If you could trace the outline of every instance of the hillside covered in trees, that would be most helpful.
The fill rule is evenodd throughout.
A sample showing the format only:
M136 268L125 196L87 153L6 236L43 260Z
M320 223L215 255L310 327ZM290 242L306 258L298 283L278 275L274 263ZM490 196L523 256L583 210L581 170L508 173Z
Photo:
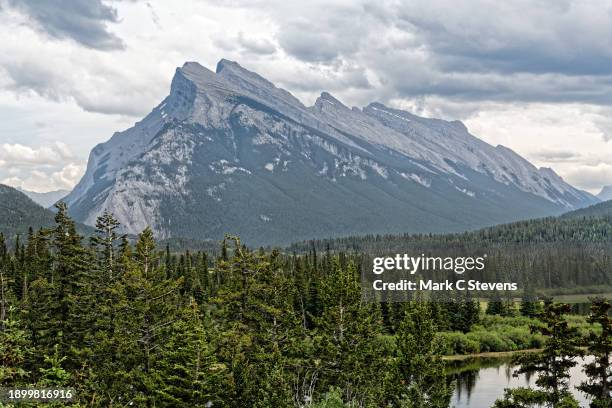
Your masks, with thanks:
M37 230L37 229L50 227L54 225L54 212L41 206L35 202L24 193L12 187L6 185L0 184L0 232L5 237L7 244L12 247L18 235L22 238L27 236L31 229ZM82 234L89 235L93 233L94 229L89 226L80 223L76 223L76 230Z
M491 281L509 280L519 282L521 288L528 284L539 289L553 289L570 288L575 291L609 291L612 280L612 202L607 202L565 214L561 216L529 220L495 226L465 233L439 234L372 235L305 241L291 245L286 250L291 253L305 253L314 251L336 253L349 253L362 255L362 268L371 268L371 260L373 256L405 253L414 255L429 254L444 256L461 256L488 255L487 266L483 272L471 276Z
M353 236L341 238L313 240L296 243L288 247L289 250L306 251L312 249L313 245L320 250L330 249L337 251L354 251L371 252L392 251L398 248L416 243L436 244L441 243L445 244L462 243L525 244L563 242L569 241L591 243L612 241L612 200L574 211L555 217L540 218L499 225L468 232L448 234L397 234Z
M0 184L0 230L5 236L13 239L18 234L24 235L30 227L36 228L53 226L54 221L54 216L53 212L40 206L33 201L25 194L11 187Z

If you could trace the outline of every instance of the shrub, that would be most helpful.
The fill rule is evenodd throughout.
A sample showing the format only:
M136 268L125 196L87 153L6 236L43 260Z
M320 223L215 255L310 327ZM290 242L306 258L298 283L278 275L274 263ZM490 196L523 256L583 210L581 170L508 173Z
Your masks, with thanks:
M507 339L503 338L498 334L500 333L485 331L479 331L475 332L471 332L467 334L468 338L479 344L480 352L496 352L503 351L516 350L516 345Z
M480 352L479 343L467 337L467 335L460 332L442 332L437 334L438 338L444 345L444 354L448 355L457 354L471 354Z

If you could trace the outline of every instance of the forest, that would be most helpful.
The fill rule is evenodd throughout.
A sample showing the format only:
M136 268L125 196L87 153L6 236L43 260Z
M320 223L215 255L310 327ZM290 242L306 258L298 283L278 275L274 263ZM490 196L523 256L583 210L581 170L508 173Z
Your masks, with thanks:
M481 273L471 272L469 277L491 282L509 281L518 283L520 288L530 286L548 294L612 292L612 203L606 202L557 217L548 217L498 225L474 231L449 234L368 235L312 240L295 243L288 247L286 251L294 253L320 252L343 253L357 257L362 268L371 268L373 258L400 253L446 256L471 256L487 254L486 268ZM450 275L444 273L431 276L444 279Z
M579 389L590 397L592 408L611 407L610 335L609 301L593 297L588 317L570 316L570 306L552 301L532 285L524 287L520 300L493 291L484 304L468 292L448 294L426 300L418 293L402 302L389 303L363 300L360 278L361 267L371 254L312 243L299 250L249 249L238 237L226 236L215 253L170 250L169 246L158 247L149 228L133 240L119 233L119 224L109 212L98 218L93 235L81 237L64 204L59 203L53 226L32 231L10 243L0 235L0 387L74 388L76 394L70 402L24 403L18 406L124 407L295 407L328 408L361 407L448 408L454 384L447 372L446 355L538 348L539 352L517 355L518 371L536 374L538 388L511 388L495 403L495 407L579 407L568 388L568 371L584 353L595 358L584 368L587 379ZM588 278L608 279L608 262L586 268L587 257L570 264L568 258L576 252L570 251L561 260L548 253L538 267L553 269L544 279L544 290L565 278L582 279L575 270L591 274ZM514 262L527 262L517 255Z

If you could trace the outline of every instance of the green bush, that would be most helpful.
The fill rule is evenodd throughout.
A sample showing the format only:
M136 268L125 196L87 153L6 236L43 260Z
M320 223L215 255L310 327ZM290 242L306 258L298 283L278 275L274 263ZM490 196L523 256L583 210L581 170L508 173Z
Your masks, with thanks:
M480 352L496 352L505 351L516 350L516 346L513 342L508 339L501 336L500 333L495 332L483 331L479 331L475 332L471 332L466 335L471 340L479 344Z
M332 387L325 395L323 399L319 402L314 404L312 407L315 408L344 408L348 407L344 403L342 399L342 391L336 387Z
M458 332L443 332L438 334L439 339L445 342L444 354L448 355L457 354L470 354L482 352L499 352L512 351L543 347L544 340L543 336L537 333L532 333L530 327L542 324L537 320L525 317L508 317L484 315L479 324L472 326L472 330L466 334ZM583 317L573 317L569 317L570 323L586 331L588 326Z
M480 346L477 342L467 337L467 335L460 332L442 332L437 334L438 338L444 345L444 355L461 354L471 354L480 352Z

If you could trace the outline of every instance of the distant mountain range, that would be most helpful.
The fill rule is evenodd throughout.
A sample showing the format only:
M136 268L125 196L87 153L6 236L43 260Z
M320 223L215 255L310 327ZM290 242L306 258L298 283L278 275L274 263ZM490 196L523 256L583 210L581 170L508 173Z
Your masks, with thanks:
M492 146L470 134L462 122L424 118L374 102L363 108L349 108L324 91L312 106L307 107L289 93L234 62L221 60L214 72L192 61L177 69L168 96L141 121L92 149L84 177L65 199L75 219L91 225L105 208L113 212L128 233L137 233L150 225L159 238L180 237L199 239L222 237L224 233L239 234L248 244L282 244L302 239L371 233L428 232L460 231L522 219L556 214L597 203L599 199L564 182L551 168L538 168L505 146Z
M67 190L59 190L42 193L30 191L17 187L17 191L18 190L25 194L35 202L45 208L50 208L56 203L67 195L71 192Z
M597 197L602 201L607 201L612 199L612 186L604 186L600 192L600 193L597 194Z

